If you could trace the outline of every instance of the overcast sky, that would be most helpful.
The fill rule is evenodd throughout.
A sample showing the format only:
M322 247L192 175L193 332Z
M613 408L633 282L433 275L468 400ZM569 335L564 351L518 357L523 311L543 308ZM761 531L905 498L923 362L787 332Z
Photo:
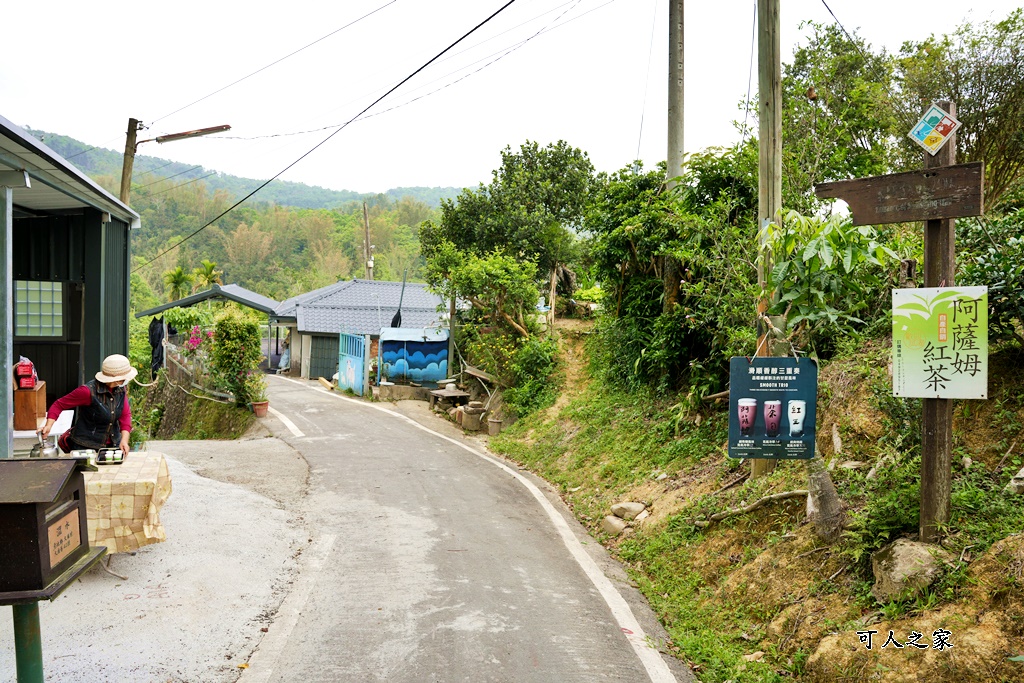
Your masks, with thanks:
M0 114L19 125L65 134L96 146L122 151L129 116L151 125L139 138L227 123L231 133L164 144L144 143L138 151L245 177L266 179L292 164L336 129L268 138L342 124L504 4L506 0L361 0L253 2L178 0L173 3L100 0L96 2L6 2L3 12L4 57L0 62ZM378 193L397 186L471 186L488 181L506 144L516 148L527 138L545 144L562 139L587 151L598 170L617 171L639 156L649 168L666 157L668 0L518 0L473 35L334 136L287 171L282 178L337 189ZM731 122L744 116L738 105L747 93L756 0L691 1L686 8L685 151L733 143L739 138ZM935 0L925 4L890 0L826 0L844 27L893 52L903 42L952 31L962 20L1003 19L1021 0L984 0L971 12L967 3ZM804 36L801 21L833 22L822 0L782 0L782 47L785 60ZM316 44L269 67L271 63L321 38ZM265 66L263 71L217 93L211 94Z

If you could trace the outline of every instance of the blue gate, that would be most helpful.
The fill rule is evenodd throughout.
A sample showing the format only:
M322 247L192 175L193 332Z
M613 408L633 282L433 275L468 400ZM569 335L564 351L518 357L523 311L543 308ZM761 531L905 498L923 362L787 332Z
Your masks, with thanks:
M365 338L360 335L341 333L339 343L338 386L339 390L351 389L356 394L362 396L364 391L364 376Z

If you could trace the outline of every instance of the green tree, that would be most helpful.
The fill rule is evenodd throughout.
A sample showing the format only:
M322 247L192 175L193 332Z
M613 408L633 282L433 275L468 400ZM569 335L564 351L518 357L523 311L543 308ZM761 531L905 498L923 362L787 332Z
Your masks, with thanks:
M425 221L419 233L423 251L429 262L443 243L449 242L461 250L478 254L486 254L500 248L517 259L534 263L541 272L549 273L553 285L558 267L573 258L577 229L581 226L594 182L592 165L586 153L561 141L541 148L537 142L526 141L515 154L508 146L502 153L502 165L493 171L491 184L463 191L455 201L442 200L440 221Z
M224 272L217 269L217 263L208 259L203 259L200 263L200 267L194 268L193 275L195 282L195 291L205 290L210 288L215 284L222 285L223 283L221 276Z
M445 300L457 298L468 302L494 325L506 328L519 337L530 338L532 324L529 319L539 295L535 284L536 266L530 261L520 262L498 249L484 256L463 252L450 242L443 242L435 248L434 256L428 263L427 277L432 289Z
M812 191L814 183L888 173L893 166L898 139L902 141L912 122L891 94L894 90L894 63L884 50L876 54L864 40L856 36L850 37L838 26L808 22L809 36L806 43L795 50L792 62L783 66L783 205L810 213L817 203Z
M1005 192L1020 184L1024 163L1024 11L1016 9L1006 19L997 22L985 21L975 25L966 22L952 34L904 44L899 56L898 77L901 88L922 109L935 100L948 99L957 104L957 118L964 124L957 132L957 161L963 163L974 161L985 161L985 207L996 207ZM912 159L920 160L920 151L914 146Z
M165 272L163 276L167 289L168 296L171 301L175 301L182 298L190 293L193 281L193 275L180 266L174 268Z
M734 187L729 179L737 172L736 156L722 151L700 156L684 175L677 191L666 192L664 168L644 173L635 164L609 176L601 176L585 226L592 237L591 245L595 274L604 287L604 313L599 320L599 366L610 380L634 389L649 385L673 391L689 383L701 395L721 389L727 359L748 347L753 335L752 302L756 300L753 225L736 221L739 205L735 197L749 202L749 183L738 177ZM668 258L678 263L677 304L667 309L663 304L667 288L663 269Z

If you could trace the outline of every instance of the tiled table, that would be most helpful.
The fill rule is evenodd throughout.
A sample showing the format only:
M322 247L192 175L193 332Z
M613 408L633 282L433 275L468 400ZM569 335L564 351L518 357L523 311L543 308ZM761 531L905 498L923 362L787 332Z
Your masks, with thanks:
M172 487L166 459L161 453L130 452L122 464L99 466L99 472L84 472L89 540L91 546L106 546L110 554L131 552L145 545L166 541L166 535L159 516L160 509L171 493Z

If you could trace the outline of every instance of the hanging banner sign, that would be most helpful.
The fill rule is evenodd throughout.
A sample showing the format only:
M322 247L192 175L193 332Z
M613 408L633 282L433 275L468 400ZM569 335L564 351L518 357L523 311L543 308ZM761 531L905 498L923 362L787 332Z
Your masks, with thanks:
M733 357L730 364L729 416L729 456L735 458L781 459L809 459L814 457L816 430L816 406L818 367L814 359L775 357Z
M925 112L909 134L910 138L933 156L944 146L956 129L960 127L961 122L937 105L932 104Z
M987 399L988 359L988 301L987 286L975 287L893 289L893 395L897 397Z

